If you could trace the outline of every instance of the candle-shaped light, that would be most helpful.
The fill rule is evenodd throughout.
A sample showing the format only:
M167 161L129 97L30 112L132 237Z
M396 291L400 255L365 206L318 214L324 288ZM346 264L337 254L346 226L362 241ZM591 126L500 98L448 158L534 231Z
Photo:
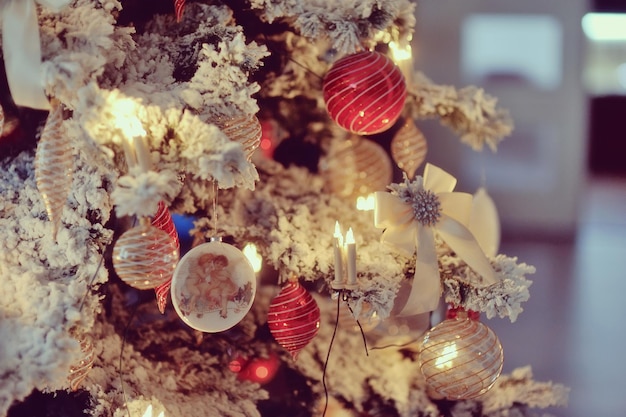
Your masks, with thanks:
M255 273L261 272L262 267L262 256L258 253L256 245L252 243L248 243L243 249L242 251L251 264Z
M145 411L143 415L143 417L152 417L154 416L154 412L152 404L149 404ZM164 411L161 411L158 415L157 417L164 417Z
M151 170L152 166L148 144L147 139L145 136L145 130L141 129L142 133L134 137L135 146L135 150L138 162L141 169L144 172Z
M146 138L145 139L146 132L141 124L140 120L135 115L137 108L136 103L129 98L117 100L112 111L115 117L115 125L123 133L122 144L129 169L138 163L140 167L144 172L151 169L151 164L149 151Z
M332 287L338 290L343 289L344 281L343 264L344 266L343 257L343 236L341 232L341 228L337 220L335 224L335 229L333 237L334 255L334 261L335 275L334 280L332 283Z
M354 238L354 234L351 227L346 234L345 249L346 259L347 279L347 283L346 287L348 288L356 286L356 243Z
M413 67L413 60L411 42L411 36L409 36L397 42L393 41L389 42L389 47L393 60L400 69L405 78L406 83L409 84L412 82L414 68Z
M356 206L357 210L364 211L373 211L375 207L375 200L374 195L375 194L371 193L369 195L365 196L358 196L357 199Z

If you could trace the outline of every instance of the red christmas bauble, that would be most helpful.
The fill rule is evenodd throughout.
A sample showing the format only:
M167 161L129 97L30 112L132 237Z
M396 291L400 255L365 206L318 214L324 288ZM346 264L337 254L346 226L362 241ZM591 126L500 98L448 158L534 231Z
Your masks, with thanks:
M351 132L362 135L370 135L384 131L391 127L400 115L405 103L406 93L406 84L403 74L393 61L381 53L368 51L363 51L343 57L334 63L332 67L325 77L323 84L323 95L329 115L343 128Z
M186 0L174 0L175 13L176 19L177 22L181 22L185 7Z
M180 243L178 233L170 213L167 207L163 201L159 201L157 211L152 219L151 224L169 235L173 238L180 253ZM157 305L160 312L164 314L167 303L167 298L170 291L171 283L171 278L155 288L155 293L157 301Z
M167 207L163 201L159 201L158 205L157 210L152 219L151 224L156 227L170 235L175 242L178 248L180 247L179 238L176 228L170 213Z
M268 322L269 328L275 340L289 352L295 360L299 352L315 337L318 332L320 324L320 311L318 305L312 297L297 281L293 281L286 284L275 298L271 302L268 313Z

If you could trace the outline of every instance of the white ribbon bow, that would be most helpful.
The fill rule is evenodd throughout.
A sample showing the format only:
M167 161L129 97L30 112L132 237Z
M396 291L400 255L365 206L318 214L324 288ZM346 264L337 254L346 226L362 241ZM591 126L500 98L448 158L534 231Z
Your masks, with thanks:
M415 275L411 291L406 304L398 314L405 316L429 312L437 307L441 293L441 284L434 235L435 230L458 256L483 278L483 282L473 284L486 286L496 283L495 273L485 255L468 227L473 197L468 193L452 192L456 184L456 179L445 171L428 163L425 168L423 178L419 176L405 187L399 186L395 193L379 192L375 193L375 227L384 229L382 241L390 244L408 256L416 255Z
M50 105L44 90L41 74L41 49L37 16L37 10L35 0L10 0L2 10L3 19L2 24L2 45L8 84L14 101L18 105L37 109L50 110ZM57 11L68 4L70 0L36 0L40 4Z

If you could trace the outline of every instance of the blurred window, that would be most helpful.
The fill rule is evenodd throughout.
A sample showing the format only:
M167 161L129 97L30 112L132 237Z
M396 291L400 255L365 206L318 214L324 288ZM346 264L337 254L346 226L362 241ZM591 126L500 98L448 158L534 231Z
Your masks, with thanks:
M555 18L549 15L489 14L471 14L463 20L461 31L461 64L464 82L483 85L495 81L529 84L541 89L552 90L560 87L562 75L562 30L560 22Z

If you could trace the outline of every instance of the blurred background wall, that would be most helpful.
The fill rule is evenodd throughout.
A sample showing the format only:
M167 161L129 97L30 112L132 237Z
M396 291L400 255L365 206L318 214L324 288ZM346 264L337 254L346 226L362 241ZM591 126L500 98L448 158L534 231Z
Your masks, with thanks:
M626 0L578 0L556 1L534 0L421 0L417 5L418 30L415 39L416 66L440 84L463 86L473 83L499 99L500 106L509 109L517 129L500 146L496 156L488 150L478 153L459 145L455 136L435 122L419 124L429 140L429 161L447 168L460 179L457 188L470 192L485 184L498 207L505 232L501 252L514 255L538 268L524 312L514 324L501 320L489 320L505 350L505 371L531 363L536 379L561 382L571 388L569 408L549 410L551 415L562 417L623 417L626 412L626 398L623 394L623 377L626 372L626 360L622 352L626 337L622 329L626 306L622 298L626 290L626 170Z
M451 84L459 87L471 84L484 88L487 93L498 98L499 106L509 109L516 126L513 135L503 141L495 155L488 149L478 153L465 146L459 147L453 134L435 123L422 123L420 127L429 139L429 161L445 167L460 179L458 187L472 193L478 186L485 185L499 208L505 234L574 236L580 205L588 179L595 175L625 175L626 139L619 125L626 112L626 40L601 39L583 31L583 22L586 14L593 11L626 12L626 2L614 0L522 1L482 0L424 0L418 3L415 48L416 66L440 84ZM600 21L595 27L607 30L607 23ZM626 21L621 26L622 36L626 38Z

